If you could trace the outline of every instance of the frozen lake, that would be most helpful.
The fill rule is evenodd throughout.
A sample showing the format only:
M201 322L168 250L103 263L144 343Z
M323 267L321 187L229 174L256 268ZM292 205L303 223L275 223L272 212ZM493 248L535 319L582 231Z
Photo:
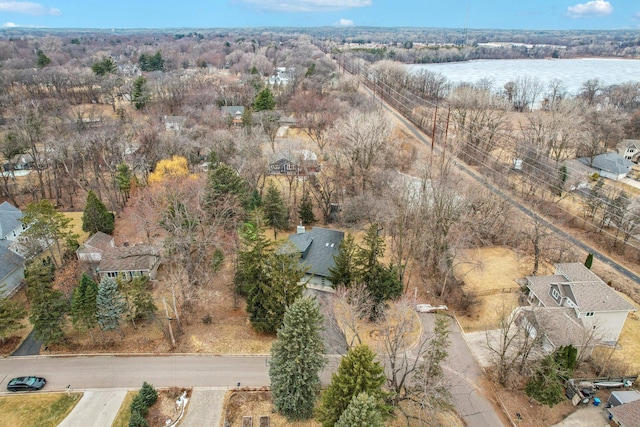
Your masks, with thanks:
M570 95L579 94L582 83L590 79L598 79L606 86L632 81L640 81L640 60L622 59L584 58L586 59L526 59L504 60L479 60L453 63L408 65L408 70L425 69L442 74L451 82L455 84L464 82L475 83L482 79L490 79L493 83L493 90L499 91L503 89L505 83L521 78L529 77L539 79L543 84L545 93L551 80L558 79L563 83L565 91Z

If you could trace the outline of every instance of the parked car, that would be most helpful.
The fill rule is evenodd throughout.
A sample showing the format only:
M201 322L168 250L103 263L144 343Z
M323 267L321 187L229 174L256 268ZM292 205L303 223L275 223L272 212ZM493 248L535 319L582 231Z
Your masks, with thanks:
M416 307L416 312L427 313L444 311L448 311L448 307L446 305L442 305L434 306L430 304L418 304Z
M19 377L11 379L7 385L7 389L12 392L21 391L34 391L41 390L45 386L46 382L44 378L33 376L26 376L24 377Z

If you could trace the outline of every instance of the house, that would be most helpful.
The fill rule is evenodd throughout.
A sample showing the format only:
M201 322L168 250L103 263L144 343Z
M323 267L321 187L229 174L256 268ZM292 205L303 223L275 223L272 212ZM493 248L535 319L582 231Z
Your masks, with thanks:
M269 174L274 175L283 175L304 176L317 174L320 170L320 166L317 160L316 154L308 150L302 150L296 153L279 153L274 156L274 161L270 162L269 167Z
M154 246L141 244L140 245L117 247L112 248L102 253L102 258L98 266L97 271L101 279L106 277L115 278L122 276L126 278L131 278L137 276L147 276L151 279L155 279L160 262L160 258L159 251Z
M285 86L291 83L294 70L293 68L288 69L285 67L276 67L273 74L269 79L269 84L274 85L278 84L279 85Z
M21 221L23 214L20 209L17 208L6 201L0 204L0 240L17 241L19 236L26 228Z
M589 158L582 158L578 160L596 170L599 175L603 177L615 180L619 180L625 178L634 164L629 160L616 153L606 153L595 156L591 162Z
M308 269L305 278L309 283L317 285L332 286L328 278L331 274L329 270L335 266L335 262L334 257L338 255L340 245L344 237L344 232L320 227L314 227L308 232L304 226L298 226L296 234L289 236L290 247L283 249L300 255L299 263L305 268Z
M186 117L182 116L164 116L165 129L168 131L180 132L183 128L186 121Z
M20 287L24 278L24 265L25 259L10 249L8 240L0 240L0 298L11 297Z
M617 145L616 152L618 154L626 159L636 163L640 160L640 140L624 139Z
M113 237L100 231L99 231L94 234L83 244L76 250L76 254L79 261L99 263L102 259L103 253L115 247Z
M615 425L621 427L640 427L640 400L636 400L631 402L610 408L608 410L611 415L610 421L612 421L611 425Z
M609 405L613 407L629 403L640 400L640 392L636 390L618 390L611 392L610 396L607 402Z
M242 123L242 118L244 113L245 107L243 106L222 106L221 111L222 115L228 120L230 124L232 124L239 127Z
M526 278L529 291L529 303L538 309L532 311L539 323L549 323L544 327L545 341L542 346L549 351L562 345L571 344L578 347L583 343L586 336L591 336L601 343L612 345L616 343L629 313L637 310L635 307L581 263L557 263L555 275L545 276L530 276ZM542 320L542 317L550 317L551 321Z

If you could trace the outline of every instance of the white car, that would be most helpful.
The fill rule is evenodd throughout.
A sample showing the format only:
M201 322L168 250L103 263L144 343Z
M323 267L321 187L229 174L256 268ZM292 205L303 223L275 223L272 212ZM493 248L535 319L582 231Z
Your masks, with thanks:
M447 305L442 305L434 306L430 304L418 304L416 307L416 311L422 313L428 313L440 311L447 311L448 309Z

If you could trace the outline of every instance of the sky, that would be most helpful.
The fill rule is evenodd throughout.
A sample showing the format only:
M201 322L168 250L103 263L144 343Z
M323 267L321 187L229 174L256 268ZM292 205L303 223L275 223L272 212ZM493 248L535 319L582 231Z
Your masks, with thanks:
M351 26L456 28L554 30L583 29L590 30L640 29L640 0L634 0L96 0L72 0L6 1L0 0L0 27L93 28L111 29L134 28L203 28Z

